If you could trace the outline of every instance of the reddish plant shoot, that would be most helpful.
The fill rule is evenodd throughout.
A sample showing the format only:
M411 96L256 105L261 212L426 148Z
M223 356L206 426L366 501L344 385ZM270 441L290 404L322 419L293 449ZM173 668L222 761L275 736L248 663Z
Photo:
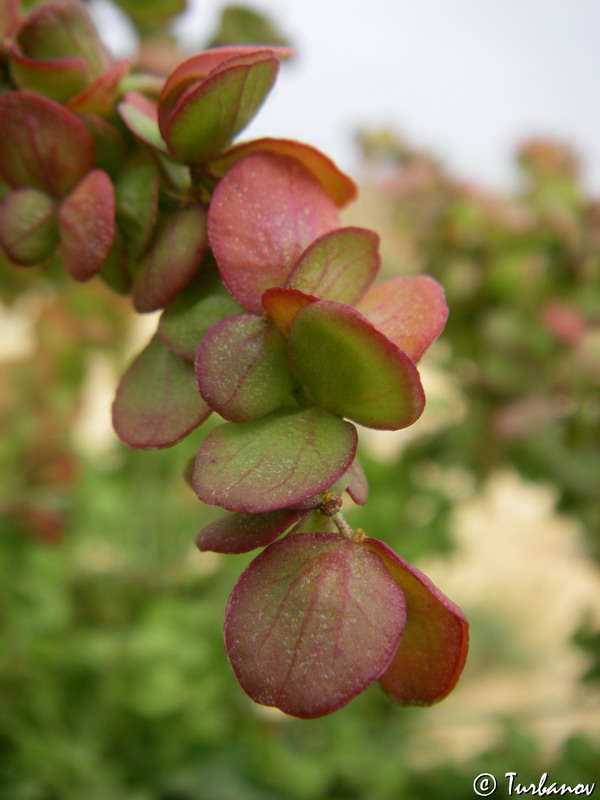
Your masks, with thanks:
M254 45L217 48L193 55L160 81L135 72L127 61L113 61L103 46L83 1L49 0L28 14L15 2L4 3L3 34L8 78L0 98L0 243L5 259L19 268L58 260L75 280L102 279L117 291L130 294L137 312L162 311L155 335L123 374L113 406L114 427L121 440L138 449L170 447L186 436L214 412L224 420L200 442L190 483L201 501L223 508L224 514L197 533L198 549L233 554L263 548L235 585L225 613L225 647L235 674L251 699L307 719L335 711L375 681L399 704L427 705L443 699L455 686L467 655L468 627L463 613L422 574L380 541L350 527L341 514L342 495L361 505L368 501L368 484L356 455L359 425L393 431L417 422L426 403L417 363L446 324L447 308L442 287L429 276L402 276L378 284L379 238L374 231L341 225L339 210L356 196L355 183L314 147L292 140L269 138L233 143L262 105L276 79L281 60L293 54L288 48Z

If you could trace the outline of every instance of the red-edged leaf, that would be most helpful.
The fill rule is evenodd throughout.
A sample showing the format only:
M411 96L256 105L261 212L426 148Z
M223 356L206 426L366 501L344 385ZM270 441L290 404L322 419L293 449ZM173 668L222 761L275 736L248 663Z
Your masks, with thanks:
M366 548L379 555L402 590L406 599L406 625L396 655L380 681L383 688L394 700L405 705L430 705L444 698L454 687L462 671L466 658L468 646L468 623L461 609L451 601L420 571L402 559L384 543L376 539L366 538L363 543Z
M237 45L213 48L194 55L182 62L168 77L163 87L159 101L159 117L161 130L166 132L168 119L183 93L197 85L214 70L222 66L231 60L249 56L253 58L266 52L280 58L292 55L294 51L289 48L264 45Z
M124 99L117 107L118 112L126 126L136 137L147 145L165 154L167 153L167 147L158 127L158 114L156 104L139 92L130 91L125 94Z
M28 92L10 91L0 96L0 118L2 122L2 134L0 138L0 174L9 185L15 188L30 186L40 189L57 198L65 197L94 165L94 145L91 137L82 121L69 111L53 101Z
M192 365L175 355L155 336L149 344L134 360L122 377L118 388L113 406L113 426L120 439L129 445L138 449L146 449L168 447L178 442L207 418L211 411L198 393Z
M10 57L10 66L11 76L16 86L20 89L40 94L59 103L64 103L84 88L89 80L88 66L82 57L74 57L42 60L28 57L21 52L16 44L11 50Z
M198 204L169 213L159 224L150 248L140 263L133 282L132 298L136 310L140 312L148 312L164 307L185 287L201 266L208 244L206 229L206 212L204 206Z
M296 316L300 309L318 299L314 296L307 294L296 289L291 289L274 287L264 292L262 298L262 304L265 312L281 332L287 335Z
M11 37L21 23L20 6L20 0L0 0L0 38L7 38Z
M198 452L193 479L193 486L200 499L207 503L219 505L225 509L245 513L255 513L296 506L331 485L350 465L355 455L357 436L355 427L319 408L310 408L300 411L279 411L254 422L226 423L218 427L204 440Z
M56 217L56 204L49 196L35 188L25 188L16 190L9 194L0 207L0 244L10 259L15 263L22 266L34 265L43 261L54 252L58 243L58 229Z
M295 265L286 285L326 300L332 300L354 305L363 295L374 279L379 269L380 263L378 235L372 231L354 227L349 227L336 230L326 234L314 242L309 247L300 257Z
M244 309L230 296L221 281L209 251L200 271L165 309L159 320L158 335L173 352L190 361L194 361L198 345L201 339L211 326L222 319L241 313Z
M184 92L175 105L166 122L163 132L171 156L182 163L202 164L214 157L231 143L232 139L244 128L256 113L274 84L279 68L279 61L267 50L229 60L216 69L197 85L192 86Z
M262 311L261 297L264 291L274 286L283 286L296 260L312 241L340 224L337 209L318 181L296 159L269 153L251 153L233 165L215 190L209 210L208 221L209 238L223 281L231 293L247 310L257 313Z
M88 173L61 205L58 214L60 237L60 254L66 269L75 280L84 281L90 279L98 272L109 254L113 241L115 208L113 184L107 174L101 170L94 170Z
M387 281L369 290L356 306L362 314L380 331L406 353L415 363L435 338L441 333L447 320L448 310L443 289L437 281L426 275L402 276Z
M301 163L319 182L330 197L339 208L343 208L356 198L357 188L353 180L339 169L328 157L312 146L293 140L270 138L263 138L239 144L219 156L210 163L211 172L219 176L224 175L230 167L247 154L255 152L273 153L292 157Z
M196 544L201 551L211 551L221 553L236 554L248 552L259 547L263 547L271 543L307 512L297 510L283 509L259 514L248 514L230 513L206 525L197 535Z
M358 312L349 306L331 301L318 301L304 307L297 315L290 332L290 349L294 371L313 401L320 406L340 416L347 417L367 427L395 430L413 424L422 412L425 400L419 375L413 362L406 354L379 332Z
M242 688L258 703L277 707L286 713L303 718L313 718L330 713L341 707L382 675L396 651L405 623L405 605L402 593L379 557L363 548L329 533L294 534L272 544L253 560L234 587L227 606L224 629L227 654Z
M346 484L345 488L349 495L356 504L364 505L368 498L368 481L360 461L356 458L353 462L350 468L344 477L344 481Z
M123 77L127 74L131 67L131 63L126 59L121 59L111 64L107 70L82 90L68 100L67 107L79 114L84 113L92 113L107 117L112 115L115 101L119 94L120 83Z
M226 318L212 326L199 343L195 361L195 370L201 394L208 404L225 419L236 422L250 421L263 417L285 405L295 405L292 395L293 390L296 385L288 365L286 340L273 324L261 317L248 314L243 314Z

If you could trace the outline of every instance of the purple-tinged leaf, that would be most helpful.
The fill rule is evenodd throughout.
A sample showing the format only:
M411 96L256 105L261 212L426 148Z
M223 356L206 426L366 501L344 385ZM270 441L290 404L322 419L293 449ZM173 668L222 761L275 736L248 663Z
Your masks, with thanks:
M448 316L448 309L442 287L437 281L426 275L402 276L387 281L369 290L357 305L358 310L381 332L407 354L414 362L418 361L431 342L442 332Z
M296 263L286 285L326 300L332 300L353 305L360 299L371 284L380 268L379 236L370 230L352 227L335 230L314 241L301 256Z
M202 80L215 70L227 65L227 62L241 58L255 58L258 54L262 58L265 53L280 58L292 55L294 51L289 48L264 45L240 45L213 48L196 54L183 61L170 75L164 83L159 101L159 120L161 131L166 132L169 117L183 95L198 86Z
M133 282L132 298L134 306L138 312L149 312L166 306L190 281L201 265L208 245L206 229L206 212L204 206L198 204L172 212L159 223L151 246L140 263Z
M303 718L313 718L333 712L344 705L384 673L398 646L406 618L404 597L379 557L360 546L331 533L294 534L272 544L254 559L238 580L229 599L224 624L226 650L233 669L244 690L258 703L277 707L286 713Z
M197 85L191 86L179 97L166 122L163 132L171 156L181 162L189 164L203 164L213 158L231 143L232 139L245 127L256 113L274 84L279 68L279 61L267 50L230 60L216 69Z
M281 332L287 335L298 312L305 306L317 300L314 296L307 294L296 289L274 287L265 291L262 297L262 304L265 312Z
M125 94L124 99L117 107L118 112L126 126L135 137L150 147L162 153L167 154L167 146L159 130L156 104L139 92L130 91Z
M114 109L114 104L119 94L121 80L130 70L131 64L126 58L113 62L108 69L82 90L68 100L67 107L78 114L85 113L91 113L106 117L112 116Z
M227 291L220 280L213 260L209 252L199 272L192 280L165 309L160 318L157 332L162 341L176 354L190 361L194 361L200 340L212 325L227 317L240 314L243 310Z
M360 461L356 458L344 476L338 481L336 485L340 486L342 491L346 491L354 502L360 505L364 505L368 498L368 481Z
M339 225L339 216L336 206L313 175L298 161L290 157L268 153L251 153L233 165L216 188L209 208L208 221L209 238L223 281L231 293L245 309L255 313L262 313L262 294L271 287L284 285L295 262L308 245L320 236Z
M382 541L366 538L362 545L382 558L387 568L400 587L406 599L406 625L396 655L380 680L381 687L395 700L404 705L430 705L444 698L455 686L465 663L468 646L468 623L461 609L451 601L419 570L402 559Z
M16 190L9 194L0 207L0 245L11 260L16 264L23 266L29 266L41 263L54 252L58 244L58 229L56 217L56 203L49 196L35 188L25 188Z
M199 343L195 361L195 371L201 395L210 406L225 419L236 422L244 422L261 418L285 405L296 406L292 393L296 385L288 364L286 339L273 324L262 317L248 314L243 314L226 318L212 326Z
M82 121L69 111L53 101L28 92L10 91L0 96L0 118L2 122L2 134L0 138L0 176L13 188L34 187L60 199L70 192L94 165L94 145L91 137Z
M297 411L279 411L254 422L226 423L218 427L203 441L198 452L192 485L200 498L205 502L243 513L255 513L296 506L331 485L350 465L355 456L357 437L355 426L315 407Z
M229 168L247 154L256 152L273 153L291 157L300 162L319 182L338 208L343 208L356 198L357 188L353 180L339 169L328 157L312 146L293 140L269 138L262 138L238 144L219 156L210 163L211 172L219 176L223 176Z
M22 21L20 13L20 0L0 0L0 38L10 38L18 28Z
M74 190L62 203L58 212L60 239L60 254L66 269L75 280L86 281L92 277L100 270L110 251L114 236L114 220L115 210L113 186L107 174L101 170L93 170L87 174Z
M294 372L313 402L339 416L347 417L358 423L372 428L394 430L405 427L415 422L423 411L425 399L418 372L412 360L401 350L378 331L358 312L349 306L331 301L317 301L307 306L298 313L290 331L290 350Z
M113 426L120 439L134 448L145 449L168 447L175 444L186 436L210 415L211 410L202 399L198 392L192 365L188 362L176 356L155 336L149 344L134 360L122 377L118 388L113 406Z
M155 165L151 163L137 163L122 171L115 186L116 212L116 219L131 256L138 257L148 246L152 237L157 217L159 193L159 178L158 171Z
M202 551L211 551L221 553L236 554L248 552L259 547L264 547L276 539L302 516L305 512L287 509L257 514L248 514L230 513L213 521L200 530L196 539L196 545Z

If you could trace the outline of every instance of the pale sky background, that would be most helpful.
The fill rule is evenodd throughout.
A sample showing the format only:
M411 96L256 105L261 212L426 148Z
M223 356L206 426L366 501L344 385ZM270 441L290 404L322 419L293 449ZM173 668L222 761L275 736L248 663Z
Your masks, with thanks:
M300 52L296 61L283 67L276 85L254 122L240 135L240 139L269 135L296 138L319 147L350 173L357 177L359 160L353 134L360 128L386 125L394 128L416 146L427 148L443 159L457 177L475 180L492 188L509 188L514 177L513 153L518 143L530 135L550 135L568 141L582 157L586 185L600 197L600 0L251 0L250 7L266 12ZM204 42L214 30L223 0L191 0L192 8L180 29L187 42Z

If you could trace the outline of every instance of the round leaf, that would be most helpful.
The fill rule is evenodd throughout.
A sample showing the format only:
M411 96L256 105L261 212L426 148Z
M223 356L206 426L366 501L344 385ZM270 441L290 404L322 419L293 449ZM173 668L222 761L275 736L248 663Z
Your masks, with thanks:
M279 330L287 335L296 316L300 309L318 299L314 296L307 294L296 289L274 287L265 291L262 297L262 302L264 310L269 317Z
M290 348L294 370L313 402L337 415L347 417L367 427L395 430L413 424L422 412L425 400L423 390L416 367L406 354L375 329L361 314L351 307L332 301L318 301L304 307L297 315L290 332Z
M402 276L387 281L369 290L356 306L362 314L381 332L405 352L416 363L431 343L442 331L447 320L448 310L443 289L437 281L426 275Z
M115 226L114 221L115 212L114 189L109 177L104 171L98 169L89 172L61 205L58 214L60 237L60 253L66 269L76 280L85 281L97 274L109 254L113 242Z
M380 681L383 688L393 699L404 705L429 705L443 699L454 687L462 671L466 658L468 646L468 624L462 610L451 601L420 571L403 560L383 542L368 537L362 544L382 558L387 568L402 590L406 599L406 626L395 657Z
M350 465L355 456L357 436L355 427L319 408L310 408L300 411L279 411L254 422L225 423L214 430L202 443L197 456L193 478L193 486L200 499L207 503L219 505L225 509L245 513L256 513L294 506L329 487Z
M352 227L335 230L326 234L314 242L301 256L295 266L287 282L287 286L316 296L322 299L338 301L353 305L359 300L375 278L380 266L379 245L379 237L374 231Z
M204 527L197 535L196 544L201 551L211 551L221 553L236 554L248 552L254 549L268 545L277 538L295 522L307 512L298 510L284 509L260 514L249 514L229 513L225 516L213 521Z
M396 651L405 622L405 605L402 593L379 557L365 549L334 534L308 533L289 536L267 547L243 573L230 596L225 617L225 643L230 663L243 688L256 702L277 707L289 714L304 718L313 718L336 711L383 674Z
M113 426L120 439L134 448L145 449L167 447L177 443L209 416L211 410L202 399L198 392L192 365L175 355L155 336L149 344L134 360L121 379L113 406Z
M339 216L335 205L320 184L300 162L290 157L266 153L251 153L236 163L223 178L214 192L208 215L209 238L224 284L244 308L255 313L262 313L261 296L266 289L284 285L298 257L315 239L339 225Z
M49 196L35 188L23 188L10 193L0 207L0 244L8 256L14 263L24 266L34 265L40 263L53 253L58 243L58 230L56 216L56 204Z
M158 226L151 246L140 263L133 282L132 298L136 310L140 312L149 312L164 307L187 285L201 265L208 245L206 230L206 212L204 206L198 204L174 211L164 217Z
M195 361L195 370L201 394L208 404L225 419L240 422L258 419L285 405L294 404L292 396L295 382L288 365L286 340L273 324L261 317L246 314L226 318L212 326L200 341Z

